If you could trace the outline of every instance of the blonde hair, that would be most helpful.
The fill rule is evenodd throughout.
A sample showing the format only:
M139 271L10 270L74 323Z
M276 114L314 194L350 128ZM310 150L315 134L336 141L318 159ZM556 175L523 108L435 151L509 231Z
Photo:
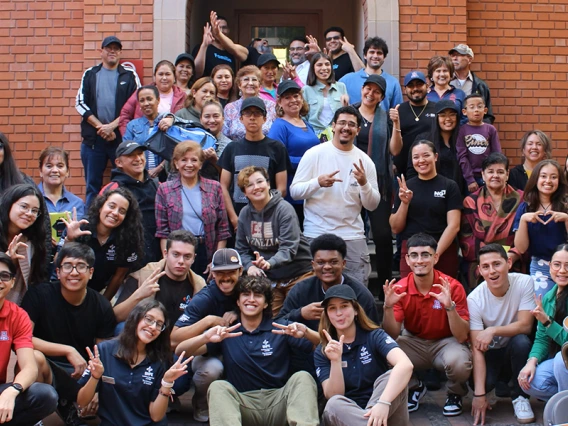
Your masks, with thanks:
M250 176L255 173L258 172L264 177L269 184L270 184L267 170L263 167L257 166L249 166L242 169L239 173L237 179L237 184L240 190L244 193L245 191L245 187L248 185Z
M211 77L203 77L199 79L191 86L190 91L186 98L184 103L184 107L187 108L195 105L195 101L194 92L200 90L204 85L209 83L212 84L215 89L215 97L217 93L217 89Z
M173 171L178 171L176 164L176 162L186 155L186 154L191 152L196 153L200 162L203 163L204 161L204 155L200 143L195 141L188 140L179 143L175 148L173 154L171 163L171 167Z

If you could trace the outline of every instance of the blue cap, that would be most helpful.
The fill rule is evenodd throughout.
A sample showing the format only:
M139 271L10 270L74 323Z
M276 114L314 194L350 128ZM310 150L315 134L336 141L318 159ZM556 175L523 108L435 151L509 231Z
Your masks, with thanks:
M407 86L410 82L415 80L419 80L426 84L427 84L427 81L425 75L420 71L410 71L405 77L404 82L404 86Z

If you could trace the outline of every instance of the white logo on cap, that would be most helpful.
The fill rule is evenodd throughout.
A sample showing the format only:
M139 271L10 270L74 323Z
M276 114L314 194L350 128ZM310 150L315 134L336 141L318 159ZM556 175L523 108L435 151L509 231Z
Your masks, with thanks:
M419 78L419 74L418 76L417 72L412 72L411 77L412 78Z

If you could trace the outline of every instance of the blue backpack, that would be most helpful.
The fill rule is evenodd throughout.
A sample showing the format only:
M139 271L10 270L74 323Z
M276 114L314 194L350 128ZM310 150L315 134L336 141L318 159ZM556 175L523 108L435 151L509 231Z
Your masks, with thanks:
M144 144L148 150L165 159L171 161L175 147L178 143L189 140L200 143L203 150L210 148L216 149L217 145L217 141L215 137L199 124L190 121L188 122L176 123L165 132L158 129L158 126L154 126L148 138Z

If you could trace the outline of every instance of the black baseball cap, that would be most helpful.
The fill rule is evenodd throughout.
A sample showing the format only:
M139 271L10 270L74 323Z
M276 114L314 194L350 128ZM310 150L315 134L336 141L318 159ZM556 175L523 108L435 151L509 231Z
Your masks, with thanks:
M459 114L460 112L458 107L453 101L447 100L442 100L440 101L435 103L435 114L438 114L447 109L453 110L454 111Z
M180 61L185 60L189 60L190 62L193 66L195 68L194 62L195 63L194 59L192 55L188 53L182 53L178 55L175 61L174 65L177 66Z
M331 298L340 298L348 301L357 300L356 294L353 289L349 286L345 284L339 284L333 286L327 290L323 301L322 302L322 306L327 306L327 304Z
M115 43L119 45L122 50L122 44L120 40L115 36L107 36L103 41L101 47L104 48L113 43Z
M255 107L261 110L265 114L267 113L266 108L266 106L262 99L259 98L255 96L246 99L242 102L240 110L241 115L245 109L246 109L250 107Z
M279 84L277 88L277 95L280 96L284 94L286 92L290 90L301 91L300 87L295 81L291 80L285 80Z
M117 147L116 152L116 156L118 157L122 155L129 155L131 154L135 151L139 149L140 149L144 151L148 149L143 145L138 144L137 142L131 141L124 141Z
M274 54L270 53L265 53L261 55L260 56L257 61L257 65L259 68L268 63L269 62L273 61L277 63L277 65L280 65L280 63Z
M242 263L241 258L237 251L233 249L228 248L224 248L216 251L213 256L211 266L211 271L219 271L234 270L238 269L242 267Z
M368 84L375 84L382 90L383 94L383 95L386 93L386 89L387 85L386 80L382 76L374 74L372 74L367 78L363 84L363 86L367 85Z

